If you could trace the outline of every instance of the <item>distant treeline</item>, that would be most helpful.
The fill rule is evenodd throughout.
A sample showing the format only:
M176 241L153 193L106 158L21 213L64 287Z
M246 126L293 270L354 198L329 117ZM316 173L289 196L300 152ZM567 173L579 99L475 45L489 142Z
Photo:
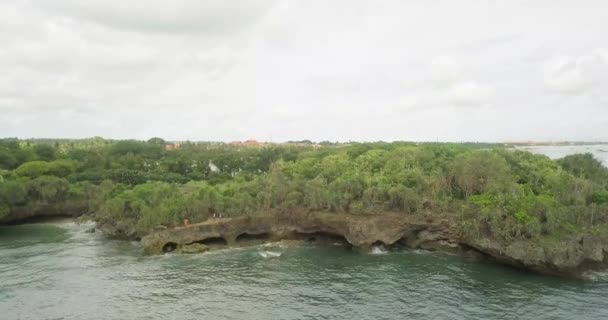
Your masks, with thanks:
M606 232L608 224L608 170L589 154L573 155L554 161L545 156L504 148L502 144L468 143L461 144L396 142L316 144L305 140L288 143L247 146L218 143L168 142L157 137L146 141L125 140L118 141L95 138L82 140L0 140L0 218L26 211L51 210L83 210L105 223L121 223L131 226L137 234L144 234L158 225L177 225L186 218L193 222L202 221L214 214L232 216L296 210L374 214L388 211L420 215L440 215L457 221L463 236L474 236L484 233L503 239L550 237L580 231Z

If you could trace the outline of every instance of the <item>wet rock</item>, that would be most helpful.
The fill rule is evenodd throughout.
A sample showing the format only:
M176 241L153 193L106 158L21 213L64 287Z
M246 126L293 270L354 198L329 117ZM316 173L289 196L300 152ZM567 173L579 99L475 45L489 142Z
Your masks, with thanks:
M358 215L331 213L300 213L298 214L272 214L215 220L176 229L169 229L150 234L142 238L144 250L147 254L160 254L167 244L174 244L178 247L197 242L202 242L212 239L221 239L224 246L236 246L240 235L262 235L269 240L297 239L301 240L316 239L320 236L332 238L332 243L340 239L358 249L368 250L375 244L380 243L389 246L399 243L414 248L462 253L469 251L515 267L547 274L567 276L578 275L585 271L608 267L608 239L591 235L573 236L559 241L538 239L515 240L510 242L500 241L488 235L473 239L463 239L458 236L451 221L443 219L425 219L421 217L397 214Z
M0 217L0 225L15 224L51 221L57 219L64 219L62 218L71 219L81 216L87 212L87 208L84 206L73 206L51 205L41 205L34 208L27 207L18 207L14 208L7 214Z
M95 233L96 229L95 227L92 227L87 229L86 228L85 233Z
M98 229L108 236L112 238L126 240L136 240L140 239L144 235L140 231L136 229L136 221L128 219L123 220L107 219L97 219L96 224Z
M460 245L457 243L452 241L444 240L437 240L435 241L429 241L421 243L419 247L420 248L424 250L433 251L442 251L455 253L460 251L461 249Z
M440 251L457 252L461 250L460 246L451 236L452 233L450 229L442 229L432 230L426 229L416 233L412 234L405 239L405 245L410 248L414 249L418 248L431 251Z
M306 234L312 237L319 235L341 239L356 247L369 247L376 243L382 243L389 245L424 230L439 234L438 238L445 239L450 227L445 222L439 221L430 223L421 218L417 219L402 214L364 215L336 214L329 213L306 213L302 214L280 215L281 214L240 217L229 219L215 220L200 224L194 224L186 228L166 230L154 233L142 238L145 252L149 254L160 254L164 245L171 242L180 245L203 241L213 238L220 238L226 240L227 245L235 245L239 236L244 234L255 235L267 234L269 239L275 240L306 238Z
M468 241L467 245L503 263L517 267L542 273L565 276L576 276L588 270L605 268L608 264L608 241L600 237L588 235L574 236L559 241L525 240L520 240L507 243L486 238Z
M194 243L182 246L181 251L181 253L188 254L192 254L201 253L205 252L209 250L209 247L203 244L197 243Z
M441 234L427 230L422 230L422 231L410 235L406 240L406 245L411 248L419 248L426 243L435 242L444 238Z

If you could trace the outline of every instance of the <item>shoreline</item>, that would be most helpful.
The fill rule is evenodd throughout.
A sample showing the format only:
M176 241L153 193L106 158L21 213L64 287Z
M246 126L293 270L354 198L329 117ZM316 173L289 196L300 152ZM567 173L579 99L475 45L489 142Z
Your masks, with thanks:
M544 241L521 240L505 243L486 236L473 239L460 237L456 231L453 223L446 219L415 217L390 213L363 216L347 214L325 213L294 213L290 214L272 214L234 218L193 225L177 229L169 229L152 233L141 239L145 254L160 254L168 252L189 253L198 253L221 248L248 246L248 241L254 240L256 244L288 240L323 242L331 242L340 241L351 246L355 250L367 251L376 246L382 246L387 249L399 247L481 256L492 261L522 270L563 277L581 277L586 271L603 270L608 267L608 243L606 239L590 235L574 235L551 245Z
M369 215L356 215L344 213L295 212L289 213L275 213L209 220L204 222L151 232L140 239L125 236L111 225L97 221L92 216L46 216L24 224L51 224L96 222L92 232L101 232L107 237L129 241L137 240L142 244L144 255L157 255L170 252L181 254L198 254L210 251L271 245L301 246L310 243L321 245L340 245L360 253L373 254L374 248L381 248L388 252L403 249L434 251L473 257L512 267L521 271L568 278L581 278L589 271L604 271L608 269L608 239L590 235L573 235L550 246L544 242L519 240L505 243L486 236L473 239L460 237L453 221L436 217L410 216L397 213L388 213Z

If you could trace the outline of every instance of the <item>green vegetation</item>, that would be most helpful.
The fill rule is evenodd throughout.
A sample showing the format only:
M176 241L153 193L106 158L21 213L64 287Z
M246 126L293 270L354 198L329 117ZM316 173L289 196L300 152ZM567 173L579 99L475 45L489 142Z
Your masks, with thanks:
M80 210L90 213L103 222L128 224L141 235L158 225L176 225L185 219L195 222L203 221L214 214L233 216L279 211L317 211L368 214L395 212L411 215L438 215L455 221L463 237L487 235L505 240L538 238L588 230L608 230L608 170L589 154L574 155L555 161L543 156L487 144L387 143L313 144L308 141L280 145L248 146L213 143L184 143L175 146L159 138L142 141L114 141L96 138L84 140L0 140L0 218L18 212L44 210Z

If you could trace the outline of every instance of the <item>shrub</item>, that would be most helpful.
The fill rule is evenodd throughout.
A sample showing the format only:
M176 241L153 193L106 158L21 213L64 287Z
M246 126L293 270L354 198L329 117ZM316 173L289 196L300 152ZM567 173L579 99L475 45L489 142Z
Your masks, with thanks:
M509 184L511 179L508 166L505 160L501 157L490 151L476 151L461 155L455 159L451 169L451 174L453 181L453 187L456 195L465 198L474 195L482 194L490 188L503 189Z
M48 174L49 170L49 163L46 161L31 161L23 164L18 167L15 171L19 176L34 178L42 176Z
M597 191L599 192L595 192L592 196L592 202L598 204L608 204L608 191Z

